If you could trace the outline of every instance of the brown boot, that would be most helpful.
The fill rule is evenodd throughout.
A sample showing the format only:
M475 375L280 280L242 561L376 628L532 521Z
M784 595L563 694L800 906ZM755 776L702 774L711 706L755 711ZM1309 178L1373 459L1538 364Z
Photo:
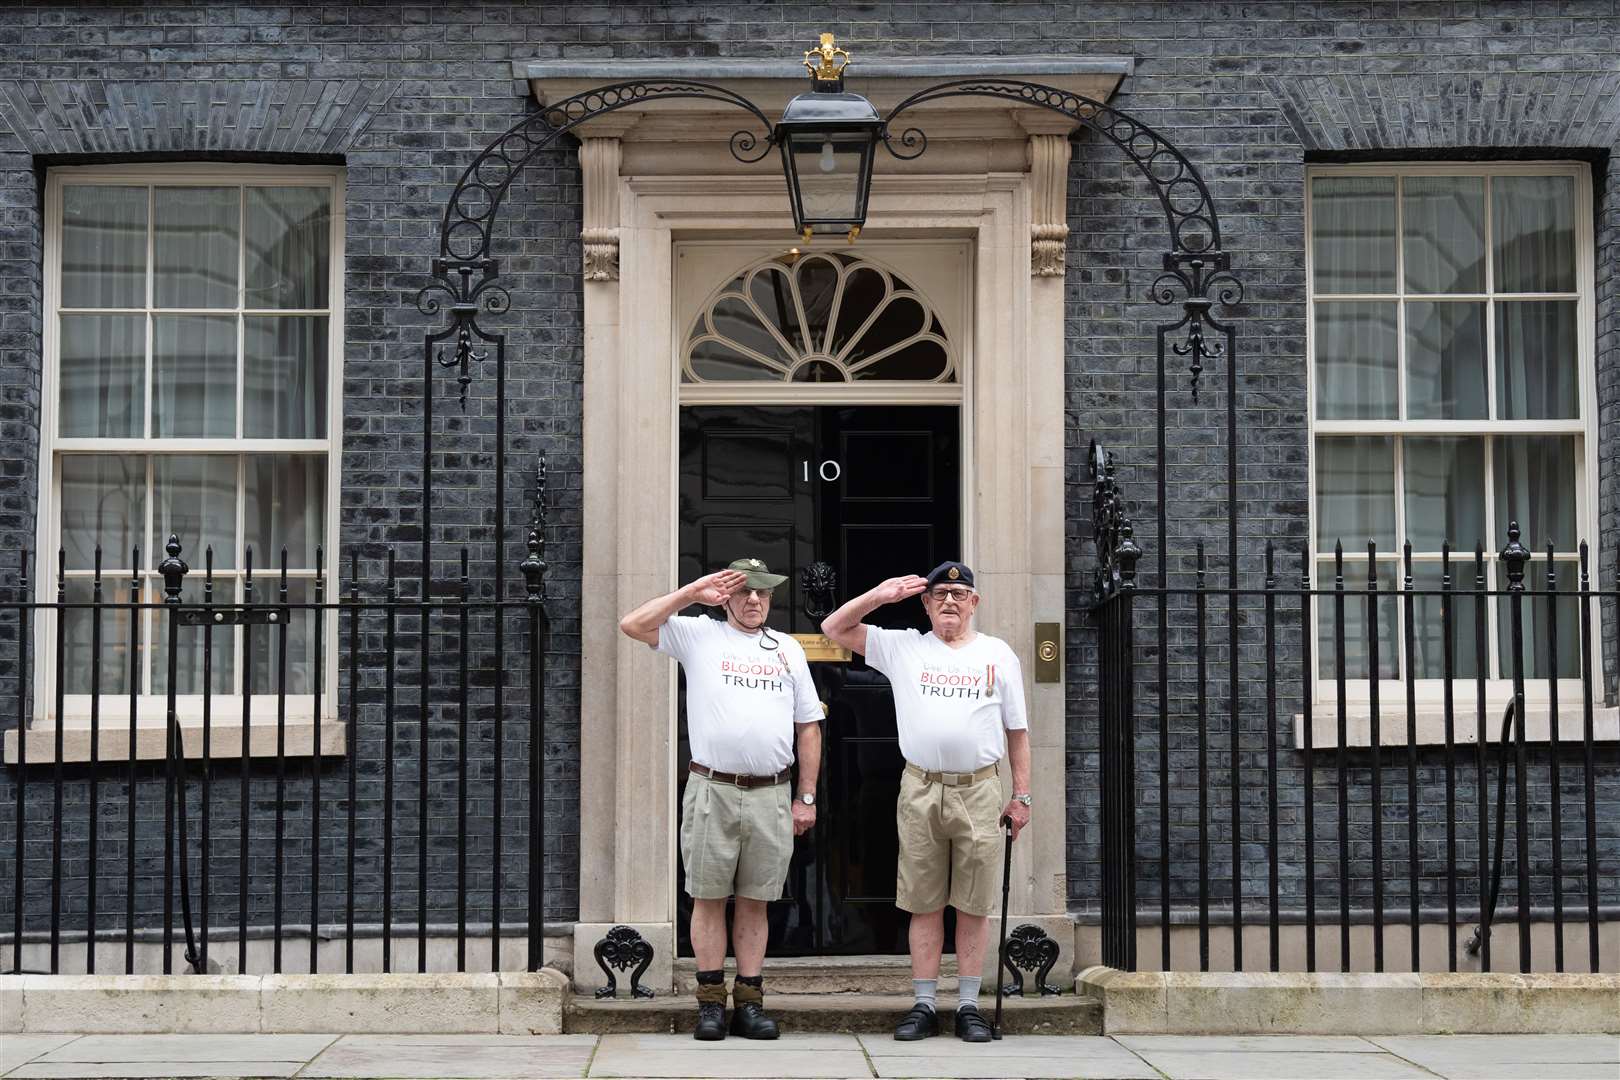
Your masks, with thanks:
M725 1007L727 996L722 974L704 972L699 975L700 981L696 988L699 1014L693 1037L701 1041L718 1041L726 1038ZM714 976L719 976L718 981L707 981Z
M760 1040L773 1040L779 1037L779 1028L776 1021L764 1014L763 1003L762 978L746 981L740 976L733 986L732 997L734 1006L729 1033L746 1038Z

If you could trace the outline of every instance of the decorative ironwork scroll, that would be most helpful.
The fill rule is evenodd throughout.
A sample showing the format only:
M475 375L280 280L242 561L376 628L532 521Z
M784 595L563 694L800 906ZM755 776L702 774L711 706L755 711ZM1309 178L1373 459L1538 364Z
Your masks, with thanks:
M1024 992L1023 971L1035 972L1035 984L1041 996L1061 995L1062 991L1060 987L1048 983L1047 980L1060 955L1060 945L1035 924L1022 924L1014 929L1010 935L1002 961L1012 978L1003 987L1003 993L1008 996L1022 996Z
M1115 476L1114 455L1092 440L1089 451L1090 474L1093 482L1092 536L1098 560L1093 583L1093 603L1101 602L1122 589L1135 587L1136 565L1143 553L1134 540L1134 527L1126 512L1124 499Z
M596 998L611 998L617 994L617 979L612 969L627 970L634 966L634 970L630 977L630 990L632 998L653 998L654 992L640 984L640 979L650 965L654 954L653 946L637 931L629 926L619 925L612 928L594 947L594 956L606 979L606 985L596 990Z
M901 114L920 105L956 96L990 97L1058 112L1111 142L1129 158L1156 193L1169 233L1169 250L1164 254L1163 271L1150 290L1156 303L1173 304L1177 290L1183 293L1184 318L1161 331L1160 364L1164 361L1164 334L1186 328L1185 340L1171 345L1173 353L1187 358L1191 390L1195 401L1205 360L1229 356L1233 346L1230 328L1209 317L1212 303L1228 306L1242 302L1242 284L1230 272L1230 257L1222 250L1219 220L1208 188L1192 161L1168 139L1139 120L1104 103L1055 87L1013 80L968 80L949 81L919 91L897 104L886 117L881 139L892 155L908 161L926 151L927 136L915 125L894 134L895 119ZM1226 335L1225 344L1208 340L1207 329Z

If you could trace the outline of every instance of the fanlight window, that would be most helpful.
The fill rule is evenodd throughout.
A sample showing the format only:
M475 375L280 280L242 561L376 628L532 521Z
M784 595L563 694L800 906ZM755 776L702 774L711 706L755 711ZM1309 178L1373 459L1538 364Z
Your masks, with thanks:
M790 253L771 258L744 271L713 296L687 336L682 365L683 383L750 381L837 382L888 380L954 383L957 379L955 355L928 300L893 272L873 262L848 254L832 252L802 255Z

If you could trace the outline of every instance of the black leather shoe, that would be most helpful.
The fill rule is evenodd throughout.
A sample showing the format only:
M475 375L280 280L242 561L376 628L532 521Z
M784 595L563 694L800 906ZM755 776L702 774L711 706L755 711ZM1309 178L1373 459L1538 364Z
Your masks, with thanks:
M725 1012L724 1005L717 1003L700 1003L698 1019L694 1032L694 1039L702 1041L718 1041L726 1038Z
M773 1040L778 1038L780 1033L777 1022L766 1015L761 1005L751 1002L745 1002L735 1006L731 1019L730 1033L744 1038L759 1040Z
M990 1024L980 1013L976 1007L970 1004L957 1008L955 1020L955 1033L958 1038L966 1042L978 1043L992 1041L993 1033Z
M938 1020L935 1012L920 1004L914 1006L902 1019L895 1029L893 1038L898 1041L915 1041L939 1035Z

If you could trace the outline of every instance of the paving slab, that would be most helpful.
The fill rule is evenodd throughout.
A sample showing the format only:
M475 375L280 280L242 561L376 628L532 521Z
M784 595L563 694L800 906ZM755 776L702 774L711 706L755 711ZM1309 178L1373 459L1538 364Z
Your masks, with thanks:
M245 1062L306 1062L331 1044L337 1036L321 1034L274 1035L270 1034L147 1034L117 1035L96 1034L84 1036L41 1055L36 1063Z
M229 1077L235 1080L257 1080L261 1078L283 1078L295 1076L303 1062L226 1061L206 1062L178 1061L173 1062L153 1061L128 1063L35 1062L8 1073L8 1078L27 1078L34 1080L119 1080L123 1078L147 1078L151 1080L188 1077Z
M1389 1053L1299 1051L1224 1052L1180 1051L1141 1051L1141 1057L1170 1080L1349 1080L1434 1080L1435 1074Z
M0 1074L16 1068L33 1059L72 1041L80 1036L68 1034L0 1034Z
M1078 1078L1082 1080L1159 1080L1159 1074L1133 1053L1107 1038L1076 1036L1011 1036L990 1044L967 1044L948 1035L914 1042L899 1042L879 1036L864 1036L861 1040L878 1077L998 1078L1009 1077Z
M699 1045L688 1035L623 1034L602 1036L590 1069L590 1077L706 1077L861 1078L867 1080L874 1075L856 1038L849 1035L818 1035L786 1036L773 1042L732 1039Z
M413 1035L373 1036L352 1035L339 1038L298 1075L303 1077L496 1078L583 1077L597 1039L593 1036Z
M1369 1037L1372 1042L1449 1080L1567 1080L1584 1080L1587 1076L1611 1080L1620 1076L1620 1035L1450 1035L1430 1036Z
M1227 1052L1265 1053L1272 1052L1383 1053L1383 1048L1359 1036L1264 1035L1236 1036L1146 1035L1120 1035L1111 1038L1133 1051L1216 1053Z

